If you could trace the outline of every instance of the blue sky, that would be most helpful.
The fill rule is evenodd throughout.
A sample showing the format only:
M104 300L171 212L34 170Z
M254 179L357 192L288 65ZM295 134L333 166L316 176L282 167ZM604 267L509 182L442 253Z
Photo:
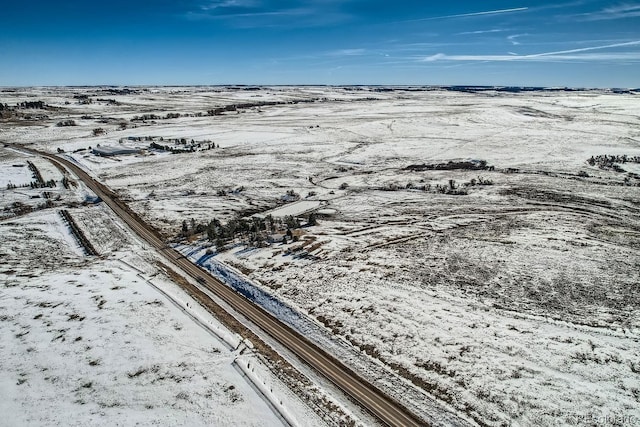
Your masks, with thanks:
M0 86L134 84L421 84L527 85L589 87L640 87L640 1L472 1L288 0L165 0L57 1L33 0L5 2L0 13Z

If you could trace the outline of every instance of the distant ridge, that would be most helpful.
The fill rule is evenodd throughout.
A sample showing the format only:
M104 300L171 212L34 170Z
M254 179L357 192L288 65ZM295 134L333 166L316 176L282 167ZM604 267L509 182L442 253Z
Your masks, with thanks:
M136 94L142 89L159 88L222 88L232 91L258 91L270 88L291 88L295 87L306 88L331 88L356 91L360 91L368 89L375 92L412 91L422 91L443 90L459 92L486 92L490 91L515 93L526 92L607 92L617 94L640 94L640 88L600 88L594 87L520 86L472 85L398 85L368 84L338 85L316 84L295 84L287 85L283 84L277 85L268 84L262 85L234 84L190 85L136 85L116 85L106 84L104 85L77 85L49 86L45 85L23 86L0 86L0 92L11 92L26 88L61 88L94 90L99 89L104 92L121 95Z

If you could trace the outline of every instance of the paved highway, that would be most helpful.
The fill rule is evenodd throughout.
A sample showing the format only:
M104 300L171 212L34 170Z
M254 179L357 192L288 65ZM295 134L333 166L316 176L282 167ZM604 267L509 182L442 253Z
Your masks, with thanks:
M420 420L401 405L355 373L351 369L298 333L259 307L237 293L188 260L181 254L166 245L162 239L142 220L131 212L125 204L107 187L94 179L76 164L64 158L18 146L14 147L42 156L55 163L63 165L80 179L99 197L139 236L185 272L275 339L306 363L319 372L384 423L391 426L420 426L428 424Z

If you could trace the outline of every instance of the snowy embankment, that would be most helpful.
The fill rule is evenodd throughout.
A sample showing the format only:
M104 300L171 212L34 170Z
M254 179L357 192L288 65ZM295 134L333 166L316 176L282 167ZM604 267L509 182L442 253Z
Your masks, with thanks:
M389 394L435 425L463 426L473 424L470 420L464 418L461 414L453 415L455 412L449 407L441 402L436 402L434 398L399 376L388 368L369 356L340 336L332 335L331 331L308 316L293 308L281 299L261 287L236 269L216 259L216 255L205 247L180 244L173 244L174 248L188 258L211 273L216 278L264 309L284 323L321 347L372 381L376 379L376 384Z
M215 253L209 253L207 248L190 246L181 244L173 244L174 248L196 264L206 269L215 277L248 299L261 307L277 318L286 323L293 328L304 334L314 333L315 326L303 315L276 298L265 290L257 286L253 283L241 273L233 268L215 259Z
M349 344L330 336L326 329L299 311L293 308L252 281L236 269L214 258L216 253L208 253L208 248L178 244L173 244L174 248L196 264L207 270L213 276L284 323L304 336L320 344L325 348L331 348L343 352L350 352Z

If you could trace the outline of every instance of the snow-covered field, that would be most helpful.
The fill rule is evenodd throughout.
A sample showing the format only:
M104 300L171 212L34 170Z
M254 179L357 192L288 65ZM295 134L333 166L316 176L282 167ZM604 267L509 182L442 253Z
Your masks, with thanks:
M2 122L2 139L53 151L59 147L115 190L170 239L178 235L183 220L204 223L261 213L297 214L302 205L283 205L282 198L291 192L331 213L301 231L298 241L261 248L238 246L213 256L242 272L258 286L347 342L364 359L380 361L419 391L433 395L481 425L598 424L600 420L639 420L640 394L640 190L637 163L620 164L621 172L586 162L597 155L640 156L640 105L637 94L611 94L603 91L514 93L493 92L465 93L442 90L381 92L371 88L266 88L255 91L219 88L149 88L132 95L112 95L121 105L76 105L72 95L82 93L97 99L98 89L44 89L0 94L9 105L27 98L41 99L61 109L45 111L51 119L34 123ZM214 141L220 148L195 153L173 154L149 150L140 155L98 158L86 150L98 144L110 145L127 136L152 136ZM232 103L314 101L243 108L210 117L205 111ZM480 170L430 166L481 160L491 167ZM183 117L131 122L136 114L164 115L177 112ZM74 118L78 127L55 127L62 118ZM425 403L409 394L401 395L412 408ZM105 128L106 135L92 136L95 127ZM446 190L465 189L466 195L447 194ZM191 241L194 251L207 242Z
M54 206L0 221L0 425L13 426L44 425L84 426L91 425L241 425L266 426L323 424L307 406L275 376L245 344L176 285L157 265L157 258L124 230L104 205L75 207L69 211L102 256L87 257ZM11 160L8 167L3 163L2 172L26 157L0 149ZM74 191L57 190L61 198L56 204L75 200ZM48 169L42 159L38 164L43 177Z

